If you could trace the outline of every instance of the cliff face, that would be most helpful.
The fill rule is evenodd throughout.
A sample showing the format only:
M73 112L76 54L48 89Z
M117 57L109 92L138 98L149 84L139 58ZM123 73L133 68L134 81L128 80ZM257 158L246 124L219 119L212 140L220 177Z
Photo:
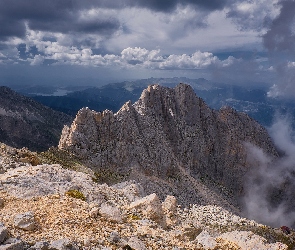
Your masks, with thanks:
M65 126L58 147L77 156L98 173L105 171L111 171L116 173L124 179L135 179L141 182L150 192L171 193L179 197L181 203L202 202L227 203L223 200L216 197L216 193L221 194L225 197L235 200L243 191L243 177L251 166L247 160L245 143L251 143L261 148L270 155L277 156L277 153L265 129L247 115L226 107L218 111L210 109L202 99L197 97L191 87L185 84L180 84L173 89L153 85L144 90L139 100L132 105L129 101L115 114L107 110L101 113L84 108L79 111L74 121L70 127Z
M36 102L31 99L18 94L7 87L0 87L0 141L14 147L19 148L26 147L32 150L39 151L46 150L50 147L58 144L59 137L62 129L65 124L69 124L73 119L69 116L60 112L55 111L41 104Z

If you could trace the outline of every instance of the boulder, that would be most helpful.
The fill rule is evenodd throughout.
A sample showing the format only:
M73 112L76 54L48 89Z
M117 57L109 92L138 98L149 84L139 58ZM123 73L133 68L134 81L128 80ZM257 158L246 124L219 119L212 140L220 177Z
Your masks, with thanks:
M10 238L6 240L3 244L4 245L0 245L0 250L23 250L25 249L25 245L23 241L20 239L14 238Z
M177 199L173 196L169 196L171 195L167 196L165 200L162 204L162 209L165 216L166 224L168 226L174 225L178 222L177 213Z
M217 243L215 239L211 236L210 235L208 232L204 230L205 231L203 231L196 237L196 241L200 244L206 249L214 249L217 245Z
M135 201L130 204L129 209L131 210L133 209L140 210L144 216L164 226L165 224L163 219L164 213L163 215L162 205L158 197L155 193L152 194L147 196L141 199Z
M30 250L49 250L49 248L50 244L48 242L44 241L38 241L40 242L36 242L33 246L28 249Z
M137 237L131 237L128 241L128 243L127 243L130 248L131 246L131 249L138 250L145 250L147 249L144 243Z
M100 208L99 210L99 214L103 217L108 219L109 220L113 222L122 222L122 215L120 209L117 207L103 203Z
M51 242L50 246L49 247L50 250L79 250L79 247L75 244L70 241L71 240L64 238L66 239L61 239Z
M2 222L1 224L0 222L0 244L1 244L8 238L9 234L7 229Z
M34 213L32 211L28 211L28 212L21 214L17 214L14 218L14 225L19 228L27 231L31 231L35 229L36 227L35 219L34 217Z

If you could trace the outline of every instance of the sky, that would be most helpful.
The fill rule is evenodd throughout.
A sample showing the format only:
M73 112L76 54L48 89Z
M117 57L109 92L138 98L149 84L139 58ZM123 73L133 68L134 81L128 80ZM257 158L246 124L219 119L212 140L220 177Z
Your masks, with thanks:
M291 0L147 0L28 0L0 0L0 85L26 84L61 85L99 85L113 82L154 77L172 77L205 78L211 81L258 87L267 86L269 96L295 98L294 78L295 74L295 1Z

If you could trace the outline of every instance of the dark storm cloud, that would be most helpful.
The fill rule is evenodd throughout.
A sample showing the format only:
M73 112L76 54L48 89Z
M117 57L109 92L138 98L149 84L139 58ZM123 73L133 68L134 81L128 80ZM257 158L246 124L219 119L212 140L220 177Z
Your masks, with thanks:
M229 1L211 0L212 1L204 0L153 0L148 0L150 1L142 0L139 0L135 1L128 1L131 3L135 5L151 9L156 11L167 12L173 11L178 5L182 5L184 6L191 5L192 7L199 8L199 9L211 11L221 9L227 5Z
M295 53L295 1L292 0L280 1L281 9L279 16L275 19L273 21L267 33L263 37L264 46L270 51L274 52L279 51L277 52L283 51Z
M56 20L48 21L44 22L44 20L36 20L28 22L30 29L42 31L60 32L65 34L70 33L76 32L81 33L98 33L102 35L110 35L121 27L119 21L114 18L110 18L106 20L101 19L89 20L79 20L73 15L68 15L67 19L60 20Z
M3 40L5 40L10 37L23 37L25 34L26 29L25 28L25 24L23 21L17 20L12 20L9 18L1 17L0 15L0 41Z
M78 0L75 4L81 7L85 6L90 7L101 7L118 9L128 7L141 7L150 9L154 11L165 12L170 12L176 9L177 6L180 5L185 6L190 5L193 7L201 9L210 11L211 10L216 10L221 9L228 5L228 4L234 0L226 0L222 1L218 0L209 0L211 1L205 0L147 0L120 0L122 1L114 0L88 0L79 2Z
M87 0L83 1L73 0L52 0L48 1L36 0L0 0L0 20L1 24L0 31L0 40L5 40L10 37L18 37L23 38L26 32L25 23L31 29L36 30L69 33L73 32L94 33L100 33L108 36L120 28L120 24L116 17L111 18L101 17L99 15L94 19L83 20L79 19L79 13L84 10L90 10L94 8L119 9L133 7L144 8L159 12L171 12L179 6L187 6L207 12L213 11L225 7L231 0L224 1L216 0L164 0L124 0L120 1L114 0Z
M0 20L1 24L0 29L0 40L5 40L10 37L24 37L26 30L25 24L27 24L30 28L35 30L59 32L67 33L74 32L93 33L110 34L117 30L120 26L119 21L114 18L105 18L98 15L96 19L87 18L79 19L79 11L87 10L92 7L86 3L84 6L75 1L69 0L65 0L61 1L57 0L44 1L36 0L28 0L24 1L20 0L2 0L0 3Z

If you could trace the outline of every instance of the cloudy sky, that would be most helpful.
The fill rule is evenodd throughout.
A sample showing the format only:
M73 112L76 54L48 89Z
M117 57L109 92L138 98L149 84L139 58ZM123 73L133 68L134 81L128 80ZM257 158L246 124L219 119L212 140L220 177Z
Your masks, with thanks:
M267 84L270 90L269 94L275 96L295 96L293 85L295 74L295 1L289 0L119 0L0 0L0 85L19 84L83 84L90 85L141 78L185 76L189 78L203 77L207 79L222 82L260 86Z

